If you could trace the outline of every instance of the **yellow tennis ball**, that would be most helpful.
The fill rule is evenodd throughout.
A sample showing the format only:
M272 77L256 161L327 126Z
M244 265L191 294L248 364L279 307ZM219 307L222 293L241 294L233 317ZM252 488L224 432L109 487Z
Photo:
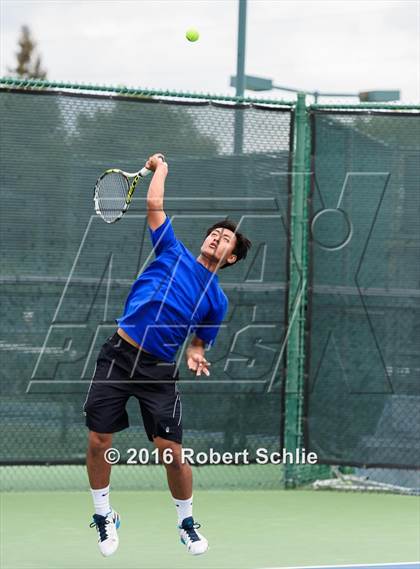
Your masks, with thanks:
M188 41L193 42L197 41L199 38L199 33L196 29L192 28L191 28L186 31L186 39L187 37Z

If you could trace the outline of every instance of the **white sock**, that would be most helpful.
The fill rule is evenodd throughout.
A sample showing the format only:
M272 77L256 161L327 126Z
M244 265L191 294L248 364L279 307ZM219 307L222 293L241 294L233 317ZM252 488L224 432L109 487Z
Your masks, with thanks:
M178 518L178 524L181 525L184 519L192 516L193 496L189 499L185 500L180 500L173 498L176 507Z
M100 489L91 489L94 505L95 513L99 515L106 516L111 510L109 499L110 486L108 485L107 487Z

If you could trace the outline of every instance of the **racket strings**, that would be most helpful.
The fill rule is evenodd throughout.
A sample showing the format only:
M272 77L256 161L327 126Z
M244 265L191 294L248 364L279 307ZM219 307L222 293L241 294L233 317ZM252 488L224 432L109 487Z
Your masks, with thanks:
M109 172L97 183L95 199L96 210L103 218L106 222L111 223L120 217L126 206L126 201L129 189L129 182L123 174L116 172Z

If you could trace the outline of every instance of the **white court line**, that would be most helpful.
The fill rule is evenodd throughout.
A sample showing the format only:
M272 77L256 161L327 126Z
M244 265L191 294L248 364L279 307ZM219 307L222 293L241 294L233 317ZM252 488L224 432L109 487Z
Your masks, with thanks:
M346 568L369 567L375 568L376 567L386 567L398 569L408 567L420 567L420 561L416 561L412 562L405 562L383 563L375 563L371 564L367 563L361 564L330 565L305 566L281 567L266 567L260 569L339 569Z

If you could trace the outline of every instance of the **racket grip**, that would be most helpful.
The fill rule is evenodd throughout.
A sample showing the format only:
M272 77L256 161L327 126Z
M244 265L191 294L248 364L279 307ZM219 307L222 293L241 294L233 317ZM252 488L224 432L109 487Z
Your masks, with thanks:
M141 177L145 177L149 175L152 171L144 167L144 168L141 169L139 173Z

